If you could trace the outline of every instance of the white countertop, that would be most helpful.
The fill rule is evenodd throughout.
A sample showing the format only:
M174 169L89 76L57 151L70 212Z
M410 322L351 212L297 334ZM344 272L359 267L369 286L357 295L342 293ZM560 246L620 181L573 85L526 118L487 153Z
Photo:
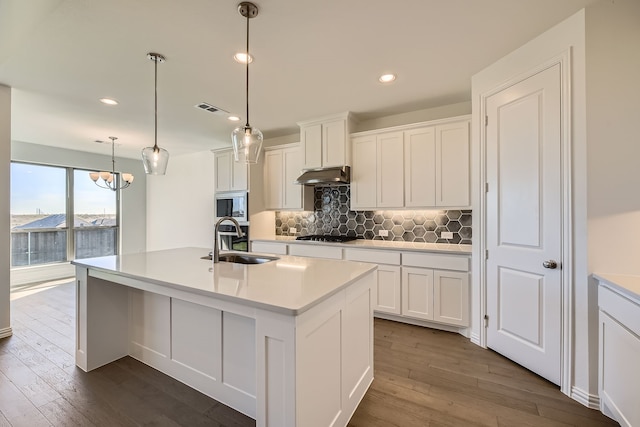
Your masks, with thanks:
M640 299L640 276L631 275L609 274L594 273L593 277L601 282L606 284L616 289L634 299Z
M247 265L223 262L214 265L211 261L200 259L211 251L207 248L182 248L178 249L74 260L72 264L147 282L260 308L292 315L300 314L349 285L376 268L375 264L335 260L288 256L279 256L278 260L262 264Z
M300 244L334 246L365 248L370 249L386 249L408 251L431 252L465 254L471 254L472 250L472 245L436 243L405 242L381 240L359 239L341 243L325 242L305 241L295 240L296 236L275 236L274 238L264 239L251 239L251 241L260 242L282 242Z

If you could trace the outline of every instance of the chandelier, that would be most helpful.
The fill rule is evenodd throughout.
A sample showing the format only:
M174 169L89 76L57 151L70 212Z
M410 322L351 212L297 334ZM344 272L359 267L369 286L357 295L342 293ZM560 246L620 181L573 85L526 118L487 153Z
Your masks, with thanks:
M232 133L232 142L235 160L236 162L257 163L261 150L263 139L263 135L261 131L249 124L249 65L251 58L249 51L249 20L258 15L258 9L256 5L250 2L243 2L238 5L238 11L242 16L246 18L246 87L246 122L245 126L238 126Z
M119 189L123 189L129 187L134 180L134 176L129 173L122 173L120 177L122 181L121 185L119 185L115 170L115 157L114 153L115 147L115 142L118 138L110 135L112 146L112 168L111 172L106 171L96 172L90 172L89 175L91 180L99 187L115 191Z

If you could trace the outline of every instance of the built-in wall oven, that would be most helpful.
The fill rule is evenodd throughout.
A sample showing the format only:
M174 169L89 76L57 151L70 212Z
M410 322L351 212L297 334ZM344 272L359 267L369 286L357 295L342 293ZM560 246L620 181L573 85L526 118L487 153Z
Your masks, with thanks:
M228 221L221 223L218 229L218 238L220 250L248 251L249 233L248 208L248 192L218 192L215 197L215 223L224 216L234 218L240 225L244 236L238 237L235 225Z
M241 225L240 227L243 233L243 237L238 237L235 225L229 222L220 224L218 234L219 250L245 251L244 252L248 251L249 233L249 225Z

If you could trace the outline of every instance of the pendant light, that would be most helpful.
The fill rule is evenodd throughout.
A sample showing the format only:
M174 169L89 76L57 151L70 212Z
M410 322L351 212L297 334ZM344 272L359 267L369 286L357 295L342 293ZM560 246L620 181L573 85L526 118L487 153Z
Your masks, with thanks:
M235 162L257 163L259 158L262 146L263 138L262 132L256 128L251 126L249 122L249 63L252 61L246 60L246 125L238 127L232 132L232 140ZM258 15L258 9L256 5L250 2L243 2L238 5L238 11L242 16L246 18L246 57L250 59L249 46L249 20Z
M118 137L110 136L112 147L112 168L111 172L106 171L96 172L90 172L89 175L91 180L99 187L115 191L119 189L124 189L130 186L134 179L133 175L129 173L121 173L122 184L118 186L118 179L116 179L115 164L115 141Z
M148 53L146 57L154 62L155 79L154 80L154 97L155 101L154 108L154 147L147 147L142 150L142 158L146 174L155 175L165 175L169 156L168 151L158 146L157 141L157 130L158 126L157 111L157 68L158 64L166 61L163 55L156 53Z

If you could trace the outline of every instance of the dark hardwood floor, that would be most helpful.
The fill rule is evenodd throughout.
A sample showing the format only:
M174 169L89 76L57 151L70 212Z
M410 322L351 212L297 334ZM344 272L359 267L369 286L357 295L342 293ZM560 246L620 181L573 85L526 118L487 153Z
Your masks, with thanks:
M56 286L28 289L12 294L12 337L0 340L0 426L200 426L255 426L253 420L129 357L124 358L89 373L82 372L74 364L75 310L75 287L72 282ZM588 409L561 394L557 387L493 352L479 348L460 335L375 319L375 380L351 421L352 427L377 426L425 427L430 426L603 426L618 425L596 411Z

